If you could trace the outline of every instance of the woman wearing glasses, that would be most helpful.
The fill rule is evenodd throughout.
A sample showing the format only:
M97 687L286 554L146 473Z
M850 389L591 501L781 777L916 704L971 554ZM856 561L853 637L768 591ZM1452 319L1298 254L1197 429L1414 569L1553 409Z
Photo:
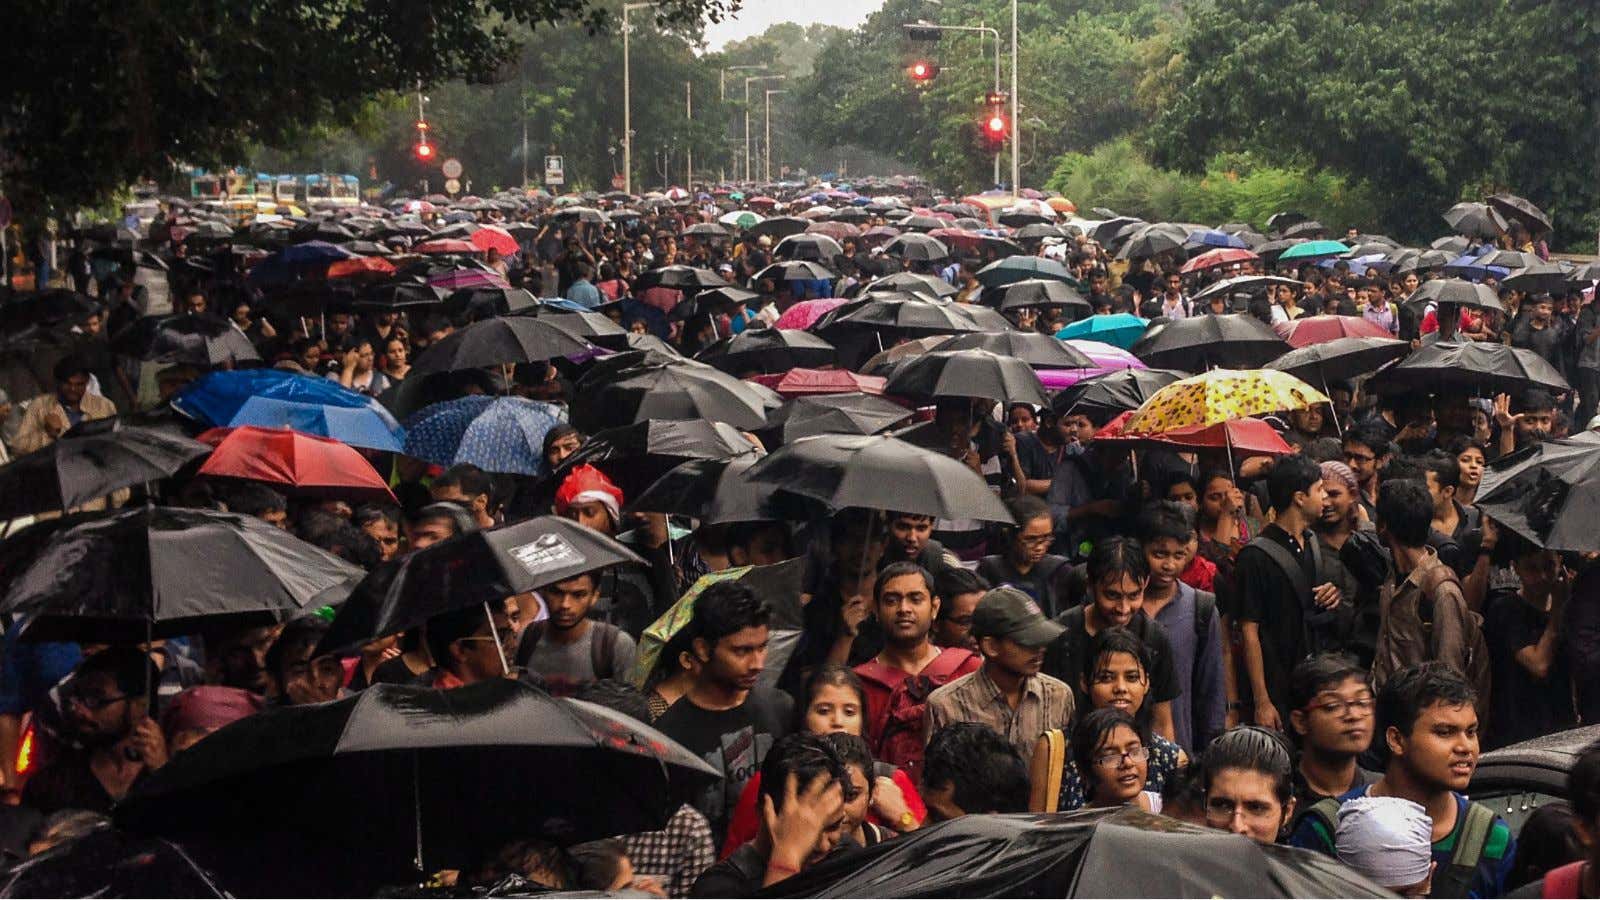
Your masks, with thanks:
M1085 795L1083 804L1087 809L1136 805L1147 811L1159 813L1162 807L1160 793L1146 789L1150 755L1148 747L1149 733L1138 725L1133 718L1115 707L1094 709L1082 718L1073 731L1072 739L1074 763L1078 771L1087 775L1082 779Z
M1056 538L1049 505L1035 496L1021 496L1006 503L1017 525L1003 527L999 546L1002 552L985 556L976 567L976 573L991 585L1010 585L1025 592L1038 603L1047 617L1054 617L1063 611L1058 596L1058 576L1063 576L1068 559L1048 552Z

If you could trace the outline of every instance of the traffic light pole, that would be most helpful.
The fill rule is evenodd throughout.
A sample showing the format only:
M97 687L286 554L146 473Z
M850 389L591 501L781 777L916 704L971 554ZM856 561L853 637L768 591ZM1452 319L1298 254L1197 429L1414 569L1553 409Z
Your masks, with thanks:
M902 29L924 29L938 31L969 32L986 33L994 38L993 91L998 94L1001 90L1001 35L998 29L985 26L982 22L977 26L955 26L939 25L921 21L903 25ZM993 158L993 182L997 187L1000 182L1000 152L997 150ZM1013 83L1013 95L1015 92L1015 77ZM1016 115L1013 110L1013 120Z
M1011 35L1012 57L1011 90L1010 94L1011 106L1011 187L1014 205L1019 195L1019 185L1020 167L1019 160L1020 138L1020 123L1018 93L1018 9L1017 0L1011 0Z
M765 91L764 138L764 180L770 183L771 179L770 153L771 137L770 117L771 97L776 94L784 94L788 91L770 89Z

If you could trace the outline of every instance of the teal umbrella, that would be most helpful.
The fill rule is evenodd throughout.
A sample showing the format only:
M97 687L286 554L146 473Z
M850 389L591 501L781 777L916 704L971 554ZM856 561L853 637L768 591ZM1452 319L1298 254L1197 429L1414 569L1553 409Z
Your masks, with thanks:
M1338 241L1328 240L1313 240L1290 247L1279 256L1279 261L1337 256L1343 255L1349 252L1350 248L1346 245Z
M976 273L977 280L986 287L998 287L1024 280L1043 278L1059 280L1077 288L1077 282L1062 264L1054 260L1042 257L1013 255L989 264Z
M1106 315L1096 315L1076 321L1056 333L1058 339L1081 339L1099 342L1127 350L1142 337L1148 326L1148 321L1132 314L1118 313Z

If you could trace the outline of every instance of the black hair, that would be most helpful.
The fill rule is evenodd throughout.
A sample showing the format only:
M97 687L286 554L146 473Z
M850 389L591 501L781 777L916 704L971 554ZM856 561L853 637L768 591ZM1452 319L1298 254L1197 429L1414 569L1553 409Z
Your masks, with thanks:
M823 736L824 740L830 744L846 767L853 765L859 768L863 773L868 793L872 793L874 778L874 758L865 740L860 736L842 732L835 732Z
M1390 456L1385 464L1379 469L1378 473L1380 484L1391 481L1403 480L1414 480L1425 484L1425 467L1421 459L1417 457L1396 454Z
M352 512L351 523L358 528L382 521L398 528L400 519L400 508L391 504L368 503L359 506Z
M573 888L579 891L609 891L623 870L623 862L628 859L626 846L620 838L607 838L573 846L567 851L572 864L573 874Z
M1554 398L1550 392L1536 387L1523 392L1518 399L1517 410L1521 412L1553 410L1557 407Z
M1440 449L1435 449L1420 459L1425 472L1432 472L1441 489L1448 487L1459 487L1460 465L1454 454Z
M1302 453L1315 462L1342 461L1342 444L1339 438L1325 435L1317 437L1305 444Z
M81 374L87 376L92 375L92 369L88 363L83 357L75 355L66 355L57 361L52 370L53 379L58 386L73 376Z
M1293 795L1293 753L1289 742L1280 732L1259 726L1247 725L1231 729L1211 740L1202 756L1203 784L1208 794L1216 773L1226 769L1239 769L1267 775L1274 780L1274 792L1280 804L1287 804Z
M1110 536L1096 542L1087 560L1086 568L1089 586L1097 586L1109 578L1125 575L1135 581L1142 582L1148 578L1149 570L1142 546L1137 540L1119 536Z
M452 537L477 531L476 522L470 510L464 505L455 501L438 501L421 506L410 518L410 524L414 526L426 521L441 520L452 522L454 531Z
M82 660L73 673L74 681L96 673L110 676L120 693L131 698L148 697L147 690L152 679L152 662L147 653L132 646L124 645L108 647Z
M281 687L284 681L283 670L286 656L308 646L314 648L330 630L330 622L317 615L299 616L285 624L267 651L264 662L265 671Z
M881 602L883 590L887 582L895 578L915 575L921 577L930 596L937 596L935 581L931 573L915 561L903 560L888 564L879 571L873 588L873 600L874 606Z
M450 646L461 639L473 636L480 629L490 622L482 605L471 605L436 615L428 619L424 631L426 645L436 665L446 669L452 669L453 663L449 650Z
M721 531L725 542L725 550L736 547L748 550L760 535L775 531L781 536L786 558L793 557L792 536L786 523L781 520L759 520L726 524L738 526ZM696 531L697 539L700 532ZM711 527L716 531L716 526Z
M457 463L431 481L431 488L458 488L461 493L469 497L485 495L492 507L494 498L493 480L484 470L470 463Z
M372 537L339 516L314 508L305 510L297 524L297 534L303 540L341 559L368 570L382 562L382 550Z
M1183 484L1189 484L1198 498L1202 491L1202 487L1199 478L1184 469L1176 469L1164 473L1154 485L1156 498L1160 500L1167 500L1173 487Z
M1511 891L1543 877L1548 871L1585 859L1585 852L1573 826L1578 817L1567 801L1555 800L1539 807L1530 814L1517 834L1515 867L1507 879L1506 890Z
M847 688L855 694L864 720L868 711L867 696L863 684L857 674L847 666L836 663L827 663L816 668L805 681L800 703L796 705L796 731L803 731L806 712L818 693L825 687L834 686Z
M747 585L728 580L709 585L696 600L689 628L695 638L705 640L708 646L714 648L719 640L747 628L767 626L771 616L771 607Z
M967 813L1003 813L1027 811L1029 802L1029 782L1027 766L1009 741L985 725L967 722L954 722L940 728L931 735L925 751L922 781L925 790L951 785L953 803Z
M541 449L541 458L547 456L556 442L570 435L577 435L581 441L582 435L575 426L565 423L561 423L552 427L544 436Z
M1591 827L1600 822L1600 742L1596 742L1583 751L1568 771L1567 786L1567 798L1579 818Z
M1137 520L1136 535L1142 544L1162 539L1170 539L1186 544L1196 533L1196 511L1185 504L1173 501L1161 500L1146 505Z
M937 520L937 517L928 514L911 512L897 511L892 511L887 514L886 519L891 524L899 519L904 518L916 520L926 520L932 522Z
M986 592L991 586L983 577L962 566L947 566L934 573L934 588L936 596L941 597L941 604L936 616L936 620L944 620L952 606L950 599L965 594Z
M1401 545L1412 548L1420 548L1427 545L1433 516L1433 500L1424 483L1417 479L1404 478L1385 482L1380 485L1376 506L1376 524Z
M1376 457L1380 458L1391 453L1391 443L1385 430L1375 423L1361 423L1345 431L1343 438L1343 445L1357 444L1367 447Z
M1370 688L1371 682L1369 670L1359 665L1353 657L1340 652L1323 652L1302 658L1290 672L1288 701L1289 709L1304 709L1320 693L1335 687L1352 678L1357 678Z
M836 514L829 520L828 529L830 545L836 545L848 539L882 541L887 539L888 519L875 511L856 508L849 508Z
M1021 495L1006 502L1007 507L1015 522L1015 526L1007 526L1010 530L1007 535L1013 538L1032 521L1039 518L1049 519L1051 515L1050 507L1043 499L1030 495Z
M796 777L797 789L802 791L820 775L826 775L841 786L848 800L851 794L851 784L844 762L833 745L822 737L803 732L787 734L774 743L763 760L760 771L761 780L760 792L763 798L771 798L775 812L782 812L788 779L792 774Z
M1453 456L1458 457L1469 449L1476 449L1483 456L1483 447L1474 440L1472 436L1464 434L1457 434L1450 437L1444 445L1444 450Z
M575 699L595 704L630 717L647 725L651 720L648 703L643 693L630 682L614 679L602 679L581 684L571 695Z
M1377 726L1381 735L1391 727L1397 728L1402 735L1410 735L1423 711L1430 706L1440 703L1453 706L1472 705L1477 701L1477 692L1463 676L1447 663L1429 661L1403 669L1393 675L1381 688L1377 697Z
M1320 465L1296 454L1280 459L1273 467L1266 478L1268 497L1271 505L1276 512L1283 512L1293 505L1295 494L1310 491L1322 478Z
M230 510L241 514L259 517L270 512L287 511L287 501L283 494L266 486L252 483L243 483L225 493L225 502Z
M1093 792L1094 760L1107 737L1118 727L1126 727L1133 731L1148 749L1151 742L1150 732L1122 710L1112 707L1105 707L1091 710L1080 717L1071 734L1071 749L1073 760L1083 781L1085 795L1090 796Z

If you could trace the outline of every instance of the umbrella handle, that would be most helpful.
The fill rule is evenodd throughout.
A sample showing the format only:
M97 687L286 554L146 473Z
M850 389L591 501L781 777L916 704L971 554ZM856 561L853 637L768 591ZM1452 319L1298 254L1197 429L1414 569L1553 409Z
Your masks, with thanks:
M497 629L494 623L489 603L486 599L483 603L483 607L499 659L502 665L503 674L510 675L511 671L504 652L504 647Z

